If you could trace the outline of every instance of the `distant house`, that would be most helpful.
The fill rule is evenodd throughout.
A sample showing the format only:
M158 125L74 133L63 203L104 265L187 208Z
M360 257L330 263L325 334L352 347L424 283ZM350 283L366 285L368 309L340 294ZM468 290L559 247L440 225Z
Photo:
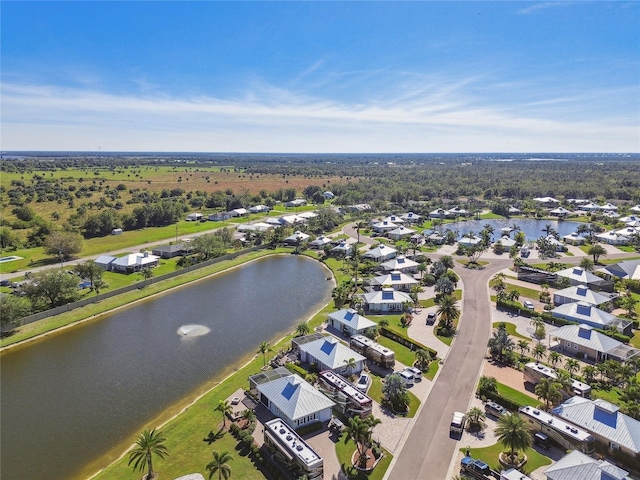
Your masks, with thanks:
M565 352L574 356L599 362L611 359L622 361L626 361L637 356L640 351L624 344L606 335L596 331L590 325L582 324L577 325L566 325L557 329L550 331L548 336L558 339L561 349Z
M343 309L338 311L330 313L328 316L328 324L333 327L339 330L346 335L351 336L362 334L368 329L378 325L376 323L357 313L357 311L353 309Z
M111 271L111 265L116 259L116 257L108 255L101 255L94 260L94 263L103 269L107 271Z
M612 279L615 277L622 279L627 279L640 280L640 260L626 260L600 268L596 271L604 273L607 278Z
M557 252L562 252L567 250L567 248L565 244L557 239L556 237L552 235L549 235L543 239L549 244L553 246Z
M507 249L509 249L517 244L516 240L515 240L511 238L507 235L505 235L500 238L500 239L496 241L496 243L500 242L501 245Z
M194 212L196 213L191 213L186 217L186 221L199 221L203 218L203 214L202 213Z
M586 238L582 236L576 232L573 232L569 234L562 237L562 240L566 243L575 246L584 244L586 242Z
M482 241L483 240L479 237L474 235L475 236L465 236L458 240L458 244L462 246L467 246L471 247L479 245Z
M549 211L550 215L562 218L566 217L572 214L574 213L561 206L556 208Z
M382 233L397 229L398 225L387 220L382 220L382 221L374 223L372 226L373 231L377 233Z
M375 262L382 262L394 258L397 254L397 250L385 244L381 244L376 247L370 250L363 254L364 258L372 260Z
M436 232L430 233L426 230L422 232L427 242L433 243L435 245L440 245L446 242L446 237L439 232Z
M318 216L318 214L312 211L307 211L305 212L300 212L297 216L305 220L308 220L314 218Z
M381 264L382 269L387 272L394 271L399 271L403 273L413 273L417 272L419 264L412 260L408 259L404 256L398 256L394 258L382 263Z
M285 203L285 207L292 208L299 207L307 205L307 201L304 199L295 199Z
M307 234L299 231L296 231L296 232L283 240L283 243L287 245L297 245L308 240L311 236Z
M281 225L288 226L292 226L296 224L302 223L306 223L307 221L304 217L297 215L288 215L281 217L279 220L281 224Z
M121 235L123 232L124 231L120 228L114 228L111 233L113 235Z
M628 472L605 460L599 460L586 455L578 450L573 450L544 471L547 480L631 480L628 476Z
M327 200L333 199L336 196L330 191L325 191L323 194L324 198Z
M597 211L601 208L598 205L592 202L590 202L579 206L580 210L588 212L592 212Z
M395 311L400 312L404 310L404 304L407 303L414 304L409 294L403 292L397 291L392 288L383 288L383 290L366 293L361 295L368 310L372 311L389 312Z
M308 424L329 421L332 416L332 409L336 404L296 374L286 376L256 385L260 401L275 415L279 417L292 428L296 429Z
M264 205L257 205L250 207L248 210L249 213L268 213L270 210L268 206Z
M329 237L328 237L321 235L309 243L310 248L321 249L323 249L325 245L330 244L333 240Z
M610 203L606 203L606 204L599 207L600 210L603 211L617 211L618 209L619 208L615 205Z
M247 223L238 225L237 230L239 232L264 232L273 229L274 227L273 225L263 222L258 222L254 223Z
M449 218L455 218L463 216L467 216L469 214L468 210L466 210L458 206L455 207L446 211L446 217Z
M629 242L629 237L612 231L607 231L607 232L596 234L595 237L598 241L612 245L627 245Z
M515 215L523 213L522 212L520 209L512 205L509 205L508 209L508 213L511 215Z
M432 218L446 218L447 214L446 210L442 208L439 208L429 213L429 217Z
M417 223L421 221L422 217L422 216L413 212L409 212L401 216L401 220L402 218L405 222L412 223Z
M396 241L408 238L417 232L416 231L403 226L399 227L394 229L388 232L389 238Z
M631 336L632 322L619 318L612 314L602 310L585 302L575 302L561 305L553 309L550 313L555 317L560 318L581 324L589 325L595 328L616 330L626 335Z
M560 205L560 201L552 197L537 197L532 200L540 205L540 206L553 208Z
M331 253L332 253L339 256L345 256L350 254L353 248L350 243L344 242L340 242L340 243L331 249Z
M230 211L231 215L234 217L239 217L248 216L249 213L247 209L243 208L238 208Z
M632 207L631 206L630 211L634 212L635 213L640 213L640 204L639 204Z
M209 215L208 219L211 221L224 221L229 219L233 217L233 213L226 211L224 212L217 212Z
M602 305L611 301L612 297L603 293L596 292L591 290L584 285L575 285L570 287L556 291L553 297L553 302L555 305L559 305L581 301L596 306Z
M138 272L145 268L152 268L157 266L159 262L159 257L155 255L151 255L147 252L142 253L132 253L116 259L110 264L112 271L128 274Z
M172 258L176 256L186 255L185 244L183 243L177 243L179 244L158 246L152 249L152 254L164 259Z
M634 227L628 226L623 227L623 228L616 230L615 231L616 234L625 236L630 237L634 235L640 234L640 229Z
M640 422L620 412L618 406L602 399L591 400L577 396L569 399L552 410L554 414L571 423L591 433L598 442L612 451L619 451L637 459L640 455Z
M374 277L371 281L372 286L380 288L387 286L392 288L395 290L409 292L414 285L418 285L420 283L414 277L398 271L392 271L390 273Z
M383 218L382 222L383 221L387 221L395 224L398 225L404 224L405 220L400 216L394 215L390 215L390 216Z
M304 363L315 364L319 370L330 370L345 375L359 374L364 369L366 358L341 343L334 336L327 336L322 339L318 339L308 343L300 344L299 349L300 361ZM355 366L347 367L347 364L351 358L355 361Z

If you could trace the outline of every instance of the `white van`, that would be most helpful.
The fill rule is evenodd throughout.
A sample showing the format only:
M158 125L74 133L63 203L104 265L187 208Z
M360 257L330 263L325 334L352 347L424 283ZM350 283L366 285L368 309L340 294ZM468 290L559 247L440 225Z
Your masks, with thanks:
M415 377L410 371L404 370L405 371L395 372L396 373L401 376L401 377L404 381L406 386L409 387L413 386L415 383Z

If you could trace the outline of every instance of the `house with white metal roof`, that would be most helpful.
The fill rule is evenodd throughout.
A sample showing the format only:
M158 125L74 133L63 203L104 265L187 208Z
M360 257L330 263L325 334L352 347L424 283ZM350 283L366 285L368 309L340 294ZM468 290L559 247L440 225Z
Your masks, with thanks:
M470 236L468 235L464 235L459 241L458 239L458 244L461 246L467 246L471 247L479 245L482 241L483 240L479 237L474 235Z
M629 279L640 280L640 260L627 260L608 265L598 269L596 271L604 273L607 278L612 279L615 277L622 279Z
M597 211L601 208L598 205L593 202L591 202L584 204L580 205L579 209L583 211L590 212Z
M270 211L270 209L268 206L260 204L261 205L255 205L249 208L248 211L250 213L266 213Z
M307 201L304 199L295 199L285 203L285 207L293 208L307 205Z
M147 252L141 253L132 253L116 259L110 265L110 270L123 273L132 273L137 272L145 268L149 268L156 267L159 262L159 257L155 255L151 255Z
M533 198L533 201L544 207L550 207L552 208L558 206L560 203L560 201L552 197L539 197Z
M312 248L322 249L325 245L330 244L333 240L329 237L328 237L321 235L309 243L309 246Z
M292 226L298 223L306 223L307 219L299 215L292 214L294 215L288 215L282 216L279 220L280 224L283 225L288 226Z
M517 244L516 240L507 235L505 235L495 242L497 243L499 242L502 246L508 249Z
M603 283L603 279L592 273L582 268L575 266L577 267L572 267L555 272L557 276L569 279L571 285L575 286L578 285L584 285L590 287L599 285Z
M281 418L290 426L295 429L311 423L329 421L331 417L331 409L336 404L296 374L275 379L266 383L257 384L256 388L259 393L259 399L272 413Z
M363 257L369 259L373 260L375 262L383 262L389 260L397 256L397 250L389 245L381 244L376 247L370 250L363 254Z
M637 213L640 213L640 204L633 206L632 208L631 206L630 211Z
M612 297L603 293L592 291L584 285L576 285L556 291L553 297L553 301L555 305L559 305L567 303L574 303L572 302L582 301L590 304L596 306L602 305L611 301Z
M264 232L274 228L274 226L268 223L262 222L257 222L255 223L247 223L238 225L237 230L239 232L257 232L255 231Z
M403 273L413 273L417 272L418 267L419 263L407 258L404 256L398 256L380 264L382 270L387 272L394 271L399 271Z
M565 352L575 356L594 360L598 362L610 359L615 359L621 361L626 361L638 355L640 351L634 348L624 344L606 335L596 331L590 325L582 324L577 325L566 325L549 332L549 337L558 339L560 346Z
M101 255L94 260L94 263L99 266L105 270L110 271L111 269L111 264L116 260L116 256L105 255Z
M387 232L395 229L398 228L398 224L391 222L387 220L383 220L372 224L372 228L374 232L381 233Z
M446 218L447 214L446 210L442 208L439 208L429 213L429 217L432 218Z
M404 291L410 291L413 286L419 284L419 281L414 278L414 277L398 271L393 271L389 273L375 277L370 281L372 286L377 287L389 286L395 290Z
M351 309L344 309L328 314L328 324L333 327L351 336L365 333L364 331L377 325L376 323L361 315L356 310L349 308Z
M393 288L382 288L382 290L363 294L362 297L368 310L373 311L396 311L400 312L404 310L404 304L407 302L413 304L413 301L410 296L406 293L394 290Z
M297 245L308 240L311 236L301 231L296 231L291 235L287 237L283 240L283 243L289 245Z
M344 375L359 374L365 367L366 358L338 341L334 336L327 336L321 339L299 345L300 362L311 364L315 363L319 370L331 370ZM347 367L351 359L355 362L355 366Z
M396 241L404 239L412 235L417 232L409 228L402 226L400 226L388 232L389 238Z
M330 250L334 254L344 256L349 255L353 249L352 245L346 242L341 242Z
M577 426L590 432L598 442L612 450L619 451L635 457L640 456L640 422L620 412L618 406L602 399L592 400L580 397L573 397L552 410L554 414Z
M598 460L583 453L577 450L573 450L544 471L547 480L631 480L627 472L605 460Z
M409 212L399 217L406 222L411 223L416 223L421 221L422 217L422 216L413 212Z
M599 207L601 211L617 211L618 209L619 208L615 205L608 202L608 203L605 204Z
M613 231L609 231L597 234L596 233L595 237L598 241L612 245L627 245L629 242L629 237L618 233Z
M562 239L565 243L573 245L581 245L585 243L587 239L576 232L573 232L569 234L562 237Z
M576 302L559 305L550 312L555 317L560 318L574 322L589 325L595 328L616 330L623 334L631 336L632 322L619 318L608 312L599 309L585 302Z
M233 217L237 217L246 216L249 214L248 210L244 208L237 208L235 209L229 210Z
M561 206L556 208L549 211L549 214L553 216L560 217L565 217L572 214L573 212Z

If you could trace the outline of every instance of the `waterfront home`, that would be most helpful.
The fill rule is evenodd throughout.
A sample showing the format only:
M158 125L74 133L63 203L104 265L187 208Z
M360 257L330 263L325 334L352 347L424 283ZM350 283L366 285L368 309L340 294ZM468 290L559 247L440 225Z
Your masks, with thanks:
M508 213L511 215L517 215L522 213L522 210L512 205L509 205L508 208Z
M421 221L422 217L422 216L413 212L409 212L399 217L406 222L411 223L417 223Z
M567 250L567 248L565 244L560 241L554 236L552 235L549 235L543 239L549 244L555 247L556 252L562 252Z
M600 207L596 204L592 202L582 205L578 208L582 211L589 212L594 212L599 211Z
M475 236L476 235L471 236L466 235L459 240L458 239L458 244L461 246L473 247L479 245L482 241L481 237Z
M414 278L414 277L398 271L392 271L390 273L374 277L371 281L371 285L375 288L390 287L396 290L408 292L410 291L412 286L419 284L419 281Z
M456 206L451 209L447 210L446 214L448 218L455 218L463 216L467 216L469 214L468 210L466 210L458 206Z
M388 232L388 237L393 240L397 241L405 239L412 236L416 231L403 226L399 227L394 229Z
M543 207L547 207L552 208L556 207L560 205L560 201L552 197L539 197L533 198L533 201Z
M366 358L338 341L334 336L327 336L323 338L299 345L299 358L302 363L315 364L319 370L330 370L343 375L358 375L365 367ZM353 359L354 365L346 366Z
M606 203L606 204L599 207L601 211L617 211L618 209L618 207L617 206L610 203Z
M343 309L333 312L328 315L328 325L340 330L344 334L351 336L362 334L368 329L377 326L376 323L361 315L354 309L348 308L350 309Z
M550 331L549 336L558 340L560 347L565 354L574 356L581 359L589 359L596 362L601 362L609 359L613 359L623 362L637 356L640 351L624 344L606 335L596 331L590 325L582 324L577 325L566 325L557 329Z
M381 268L386 272L395 271L399 271L403 273L413 273L417 272L419 263L412 260L406 258L405 256L401 255L380 264Z
M619 318L608 312L599 309L585 302L577 302L564 304L554 308L551 312L552 316L581 324L589 325L595 328L616 330L625 335L632 336L632 322Z
M400 312L404 310L406 302L413 305L413 301L409 294L403 292L397 291L392 288L383 288L379 291L376 291L363 294L362 297L366 307L369 311L380 312Z
M432 218L446 218L447 216L447 212L444 208L439 208L429 213L429 217Z
M607 265L596 270L603 273L604 273L606 278L611 279L615 277L622 279L640 280L640 260L627 260L619 262L615 264Z
M586 242L586 238L582 236L576 232L573 232L569 234L562 237L562 240L566 243L571 245L578 246L583 244Z
M598 241L612 245L627 245L629 242L629 237L625 235L619 234L613 231L607 231L607 232L596 234L595 237Z
M554 293L553 300L554 305L559 305L581 301L585 302L594 306L604 305L612 300L611 296L603 293L592 291L584 285L575 285L573 286L559 290Z
M159 262L159 257L155 255L150 255L148 251L141 253L132 253L116 259L110 265L110 270L113 271L128 274L138 272L145 268L149 268L156 267Z
M550 215L562 218L566 217L574 213L561 206L556 208L549 211Z
M311 236L307 234L300 231L296 231L291 235L283 240L283 243L287 245L297 245L303 242L308 240Z
M507 235L506 235L500 238L496 243L500 243L501 245L507 249L509 249L513 246L515 246L517 242L513 239L511 238Z
M211 221L224 221L229 219L233 216L231 212L225 211L223 212L217 212L209 215L208 218Z
M391 259L397 256L397 250L394 248L384 244L380 244L376 247L371 249L362 255L364 258L372 260L375 262L383 262Z
M331 253L340 256L344 256L349 255L352 251L353 248L352 245L344 241L343 241L331 249Z
M179 244L157 246L152 248L152 254L164 259L168 259L177 256L181 256L187 254L187 250L185 247L185 243L177 243Z
M332 415L331 410L336 404L295 373L287 376L274 379L265 383L261 383L256 386L260 401L267 409L280 418L291 427L296 429L309 424L329 421Z
M307 201L304 199L295 199L285 203L285 207L292 208L300 207L303 206L307 205Z
M199 221L203 218L203 214L196 212L195 213L191 213L186 217L186 221Z
M267 213L271 210L268 206L260 204L261 205L256 205L251 207L248 209L249 213Z
M552 410L554 414L575 425L591 433L597 441L611 451L621 452L637 459L640 454L640 422L621 412L618 406L602 399L591 400L577 396L569 399Z
M333 240L329 237L321 235L309 243L310 248L323 249L325 245L330 244Z
M628 476L628 472L605 460L599 460L590 456L586 455L578 450L573 450L544 471L543 472L547 480L631 480Z

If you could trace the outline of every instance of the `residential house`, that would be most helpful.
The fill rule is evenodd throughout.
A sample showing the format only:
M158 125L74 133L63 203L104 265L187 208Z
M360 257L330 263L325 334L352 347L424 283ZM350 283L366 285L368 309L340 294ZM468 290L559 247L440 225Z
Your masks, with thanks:
M177 256L181 256L186 254L185 243L180 243L176 244L157 246L152 248L152 254L164 259L168 259Z
M555 236L551 235L549 235L543 238L549 244L555 247L556 252L562 252L567 250L567 248L565 244L558 240Z
M616 330L625 335L632 336L632 322L619 318L608 312L599 309L585 302L579 302L569 303L561 305L553 309L550 313L555 317L560 318L581 324L589 325L595 328Z
M435 245L440 245L446 242L446 238L442 233L438 232L429 233L426 229L423 233L425 236L426 241L434 244Z
M580 285L584 285L590 288L597 288L603 284L605 280L590 272L580 267L572 267L555 272L558 277L569 279L570 285L575 286Z
M132 253L116 259L110 265L111 272L112 271L123 273L133 273L138 272L145 268L152 268L157 266L159 262L159 257L155 255L151 255L147 252L141 253Z
M228 211L223 211L225 212L216 212L212 214L209 215L208 218L211 221L225 221L233 217L232 213Z
M631 215L629 216L622 217L621 216L620 221L628 225L630 223L632 223L640 221L640 217L639 217L635 215ZM630 225L633 226L637 226L635 225Z
M463 236L459 241L458 239L458 244L461 246L473 247L479 245L482 241L483 240L479 237L474 235L475 236Z
M588 202L590 203L580 205L579 209L582 211L589 212L596 212L600 210L600 207L596 204L592 202Z
M249 208L248 212L253 214L260 213L267 213L271 210L268 206L260 204L261 205L256 205Z
M599 207L601 211L605 212L610 211L617 211L618 209L618 207L617 206L610 203L606 203L606 204Z
M291 235L283 240L283 243L287 245L298 245L306 241L311 237L307 234L300 231L296 231Z
M401 255L380 264L381 268L386 272L395 271L399 271L403 273L416 273L418 270L419 263L405 257L406 256Z
M336 196L330 191L325 191L323 194L323 195L326 200L330 200L334 198Z
M635 213L640 213L640 204L639 204L632 207L631 206L630 211L634 212Z
M549 337L557 339L562 350L566 353L580 358L589 359L598 362L610 359L621 361L626 361L638 355L640 351L624 344L606 335L596 331L590 325L582 324L577 325L566 325L549 332Z
M297 216L307 221L318 216L318 214L312 211L306 211L304 212L300 212Z
M591 433L599 443L613 451L619 451L639 460L640 460L640 421L626 415L619 411L619 407L603 399L592 400L577 396L571 398L552 410L554 414L571 423Z
M400 216L396 215L390 215L390 216L383 218L382 221L387 221L393 223L397 225L401 225L404 224L405 220Z
M511 238L507 235L505 235L500 238L496 243L500 242L501 245L507 249L509 249L517 244L516 240Z
M640 234L640 229L629 226L626 226L622 228L614 231L616 234L625 236L629 237Z
M377 233L384 233L395 229L398 228L398 225L387 220L383 220L372 224L372 229Z
M236 227L238 232L265 232L274 228L274 226L268 223L262 222L258 222L254 223L248 223L240 224Z
M259 396L260 402L264 404L268 410L283 420L291 427L295 429L313 423L330 421L332 414L331 410L336 404L295 373L287 376L274 379L265 383L261 383L256 386Z
M429 217L432 218L447 218L447 212L444 208L439 208L429 213Z
M413 212L409 212L399 217L403 220L408 223L417 223L421 221L422 217L422 216Z
M237 208L230 211L230 212L233 217L244 217L249 215L249 213L247 209L243 208Z
M640 260L626 260L600 268L597 271L605 274L608 279L612 279L615 277L622 279L640 280Z
M281 217L279 220L280 224L286 226L293 226L297 224L306 223L307 221L305 218L299 215L288 215Z
M333 240L329 237L323 236L321 235L309 243L310 248L321 249L323 249L325 245L330 244Z
M315 364L319 370L330 370L343 375L358 375L365 367L366 358L348 347L344 345L333 336L327 336L322 339L318 339L308 343L301 344L299 347L300 360L302 363ZM355 365L348 367L347 365L352 359Z
M607 231L607 232L596 234L595 237L598 241L611 245L627 245L630 240L628 236L617 233L613 231Z
M398 271L392 271L390 273L374 277L371 281L371 285L378 288L386 287L390 287L396 290L409 292L414 285L419 285L420 282L414 278L414 277Z
M603 305L611 301L612 297L606 294L593 291L588 288L584 285L576 285L559 290L554 293L553 299L554 305L561 305L567 303L582 301L595 306Z
M582 245L586 242L586 238L582 236L576 232L573 232L569 234L562 237L562 239L565 243L576 246Z
M537 197L532 199L534 200L533 201L537 203L539 205L543 207L554 208L560 205L560 201L552 197Z
M455 218L463 216L468 216L469 214L468 210L466 210L458 206L456 206L451 209L447 210L446 214L447 218Z
M376 247L371 249L362 255L364 258L372 260L375 262L383 262L389 260L397 256L397 250L390 246L384 244L380 244Z
M272 217L268 217L262 220L263 222L274 226L275 227L282 226L284 225L280 218Z
M111 271L111 263L115 261L116 257L115 256L105 255L101 255L94 260L94 263L103 269L107 271Z
M307 205L307 201L304 199L295 199L285 203L285 207L292 208L300 207L303 206Z
M383 290L366 293L362 295L366 307L369 311L390 312L400 312L404 310L405 303L414 304L409 294L403 292L397 291L392 288L381 288Z
M344 211L351 212L360 213L370 211L371 209L371 205L367 203L362 203L364 204L357 204L348 206L343 208Z
M345 256L350 254L353 248L351 244L348 243L343 241L331 249L331 253L335 254L339 256Z
M556 217L563 218L572 214L574 213L561 206L556 208L549 211L549 214Z
M186 217L186 221L199 221L203 218L203 214L196 212L195 213L191 213Z
M412 236L416 231L403 226L401 226L388 232L388 237L391 239L396 241L405 239Z
M522 210L512 205L509 205L508 209L508 213L511 215L518 215L522 213Z
M578 450L573 450L544 471L543 472L547 480L631 480L627 472L605 460L599 460L584 454Z
M377 324L362 315L358 314L356 310L349 308L330 313L328 316L328 325L340 330L340 331L348 336L363 334L368 329L377 326Z

